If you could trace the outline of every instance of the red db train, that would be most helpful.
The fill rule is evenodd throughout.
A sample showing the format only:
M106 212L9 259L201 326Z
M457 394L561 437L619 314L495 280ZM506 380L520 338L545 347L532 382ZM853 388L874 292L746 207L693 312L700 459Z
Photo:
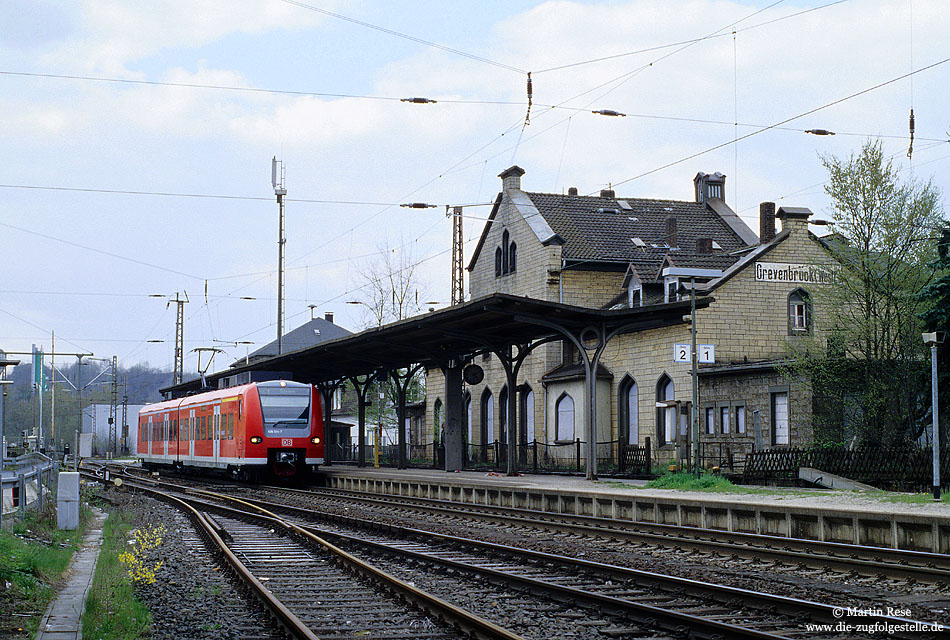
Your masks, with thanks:
M221 471L242 479L255 479L263 475L287 477L300 476L324 463L323 419L319 394L312 385L282 380L274 380L211 391L145 406L139 413L137 454L146 469L160 466Z

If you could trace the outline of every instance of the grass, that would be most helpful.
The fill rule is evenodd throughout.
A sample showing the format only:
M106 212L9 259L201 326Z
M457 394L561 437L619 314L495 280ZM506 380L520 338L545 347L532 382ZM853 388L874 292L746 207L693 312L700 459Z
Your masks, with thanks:
M668 489L694 491L733 492L742 492L746 490L735 485L730 481L720 476L704 474L697 478L691 472L670 472L647 483L645 488L658 489Z
M932 493L907 493L889 492L880 490L872 492L863 492L867 497L879 499L884 502L914 504L934 504ZM945 492L941 492L940 503L950 503L950 493Z
M134 515L121 511L112 511L104 524L103 541L92 586L88 596L82 622L82 637L104 640L133 640L145 634L151 624L151 614L144 605L135 598L133 584L126 567L119 560L119 554L127 550L131 531L135 526Z
M76 531L61 531L56 528L56 514L51 504L44 512L28 511L24 520L14 523L10 530L0 531L0 626L0 636L14 638L31 638L35 636L42 616L56 594L56 586L69 564L73 551L77 549L90 516L89 508L81 509L80 526Z

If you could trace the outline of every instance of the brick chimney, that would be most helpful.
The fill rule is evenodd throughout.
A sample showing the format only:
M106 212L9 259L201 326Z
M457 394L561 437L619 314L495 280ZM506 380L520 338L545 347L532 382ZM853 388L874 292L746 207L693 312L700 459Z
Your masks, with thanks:
M578 191L577 187L569 187L568 190L568 196L576 196L578 195Z
M760 223L759 242L762 244L769 242L775 237L775 202L764 202L760 204Z
M330 323L334 323L334 313L329 311L328 311L326 312L325 313L325 320Z
M698 238L696 241L696 254L711 254L713 251L713 242L712 238Z
M520 178L525 174L525 170L515 164L498 175L502 180L502 190L506 191L510 189L519 190L521 189Z
M671 247L677 247L677 223L675 217L669 217L666 221L666 243Z
M603 189L600 193L600 198L611 199L615 199L615 191L612 189Z
M781 207L776 214L776 218L781 219L783 231L788 230L807 231L808 218L813 214L808 208L794 207Z

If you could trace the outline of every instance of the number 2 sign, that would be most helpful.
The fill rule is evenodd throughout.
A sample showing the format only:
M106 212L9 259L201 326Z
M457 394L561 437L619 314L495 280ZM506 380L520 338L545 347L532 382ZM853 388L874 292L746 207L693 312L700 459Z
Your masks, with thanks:
M697 345L698 363L715 363L715 344L701 344ZM687 363L691 362L691 344L674 344L674 362L678 362Z

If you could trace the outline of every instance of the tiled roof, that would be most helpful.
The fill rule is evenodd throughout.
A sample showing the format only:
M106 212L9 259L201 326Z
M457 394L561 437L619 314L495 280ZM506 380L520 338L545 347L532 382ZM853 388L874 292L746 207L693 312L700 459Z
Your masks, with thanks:
M351 335L351 332L323 318L315 318L285 334L282 338L281 345L283 353L287 353L315 345L322 342ZM277 356L277 341L275 340L250 353L246 358L250 360ZM232 366L244 364L245 358L239 358Z
M670 254L675 261L677 254L684 256L681 260L693 260L686 255L712 263L714 258L719 259L719 264L727 265L722 255L748 245L718 215L704 204L680 201L627 198L605 198L594 196L577 196L537 193L527 194L555 233L564 239L563 257L570 260L594 260L604 262L631 262L658 267L664 256ZM712 238L723 248L712 254L696 255L696 241L702 238ZM667 220L672 217L676 219L677 248L667 246ZM639 249L632 240L635 236L646 244Z

